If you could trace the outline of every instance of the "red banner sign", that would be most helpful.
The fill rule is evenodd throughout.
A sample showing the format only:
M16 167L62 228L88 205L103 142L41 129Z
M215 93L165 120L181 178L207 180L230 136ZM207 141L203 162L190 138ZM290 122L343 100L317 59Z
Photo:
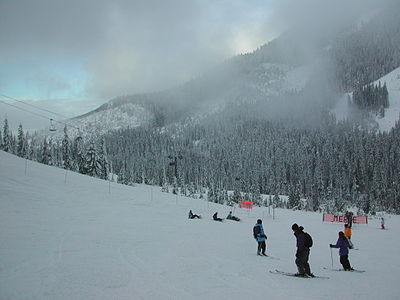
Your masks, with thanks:
M253 205L253 202L251 201L240 201L240 207L243 208L248 209L252 209Z
M348 223L346 218L345 215L326 214L323 214L323 222L331 222ZM353 224L368 224L368 220L366 216L353 216L352 221Z

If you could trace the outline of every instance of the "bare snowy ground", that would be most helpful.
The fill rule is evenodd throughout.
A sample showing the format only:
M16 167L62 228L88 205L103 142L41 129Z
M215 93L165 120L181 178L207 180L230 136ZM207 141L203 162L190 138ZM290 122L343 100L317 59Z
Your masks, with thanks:
M350 252L350 260L354 268L367 270L361 274L323 270L324 266L331 267L331 251L327 244L335 242L342 225L322 223L322 216L317 213L276 210L274 220L266 208L257 208L250 212L236 209L234 214L242 218L240 223L226 220L221 223L210 220L215 210L224 218L231 208L159 192L159 188L141 185L130 187L108 182L23 160L0 151L0 299L301 299L400 299L399 273L400 220L399 216L386 216L387 230L380 230L378 220L372 219L368 225L356 225L353 231L353 241L358 249ZM329 276L328 280L295 278L269 274L269 270L297 271L294 264L295 240L290 227L295 222L304 226L314 239L310 262L314 274ZM257 219L262 217L267 237L267 252L280 260L256 256L256 243L252 237L252 228ZM202 220L187 220L189 208L203 216ZM334 267L339 267L337 250L333 250Z

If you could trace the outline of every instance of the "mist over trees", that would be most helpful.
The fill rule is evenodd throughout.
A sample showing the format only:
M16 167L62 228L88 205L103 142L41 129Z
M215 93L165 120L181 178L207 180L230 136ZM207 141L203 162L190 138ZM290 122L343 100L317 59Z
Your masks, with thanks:
M174 184L174 169L169 166L170 161L168 156L178 153L183 157L179 162L177 181L180 190L187 194L200 194L205 187L209 192L213 202L228 203L227 191L235 191L254 201L258 205L264 205L259 194L290 195L287 207L315 210L341 211L349 206L357 206L367 213L382 210L399 212L400 188L399 182L400 128L399 124L389 133L376 133L350 122L337 123L333 118L326 116L325 122L318 128L308 128L302 124L288 121L272 122L242 116L229 120L225 120L211 126L199 124L165 133L155 130L151 131L142 129L117 131L106 137L108 153L112 153L110 159L116 173L121 175L125 182L154 184L161 186ZM307 199L306 203L300 203L300 197Z
M319 127L311 128L307 124L286 120L272 122L241 114L212 124L193 124L184 128L178 126L165 131L152 128L141 128L111 132L96 143L92 142L84 144L81 137L67 143L68 135L60 142L50 140L36 141L27 134L16 143L8 143L15 138L9 133L4 136L8 123L6 119L3 128L2 150L47 164L64 168L106 180L111 165L120 183L127 184L143 183L157 185L171 191L194 197L208 197L209 201L233 205L243 198L261 206L273 203L278 206L296 209L321 210L339 213L352 205L367 213L386 210L400 214L400 123L388 133L377 133L352 122L338 122L328 115L322 116L324 120ZM279 195L289 195L289 200L286 204L276 196L264 202L260 194ZM21 140L28 145L28 151L22 152L18 151Z
M141 183L156 185L166 191L234 206L241 200L252 200L256 206L272 205L280 207L318 211L341 212L353 206L366 214L381 211L400 213L400 121L388 132L379 132L371 128L366 119L358 118L339 122L328 112L333 102L345 92L353 92L352 105L363 111L363 117L371 112L384 116L385 110L390 104L386 83L372 83L400 65L400 31L399 4L394 4L395 10L385 10L364 24L355 26L338 35L329 35L313 40L314 44L297 44L301 37L293 40L294 33L288 33L251 53L232 58L201 77L191 81L176 89L156 93L120 97L100 107L97 111L133 102L147 108L155 116L153 120L140 127L113 130L101 136L69 136L67 125L64 129L62 138L54 139L24 132L21 123L16 137L10 131L7 118L0 133L0 149L24 158L108 180L110 173L116 174L119 183L130 185ZM316 60L318 67L301 90L286 89L280 85L286 72ZM200 118L195 117L217 99L222 109ZM282 201L279 195L288 195L288 201ZM270 195L266 200L262 194Z
M332 51L335 65L337 69L337 79L343 91L349 92L359 88L376 80L395 69L400 65L400 53L399 49L400 41L400 20L399 16L400 6L399 2L393 2L369 21L362 24L356 24L345 34L339 36L335 41L335 45Z

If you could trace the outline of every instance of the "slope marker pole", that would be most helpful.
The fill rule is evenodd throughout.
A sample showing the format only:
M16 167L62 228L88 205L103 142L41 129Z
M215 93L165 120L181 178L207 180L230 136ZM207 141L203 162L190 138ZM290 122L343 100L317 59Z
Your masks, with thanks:
M25 164L25 177L27 174L27 163L28 159L26 157Z

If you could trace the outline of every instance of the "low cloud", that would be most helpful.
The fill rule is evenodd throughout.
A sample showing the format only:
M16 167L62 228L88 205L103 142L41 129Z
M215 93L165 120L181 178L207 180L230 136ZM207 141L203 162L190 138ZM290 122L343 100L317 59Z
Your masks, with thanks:
M100 0L84 1L22 0L18 1L2 0L0 4L0 41L2 45L0 65L5 62L1 59L7 57L8 66L13 62L25 61L27 66L39 69L41 63L51 60L56 68L63 68L68 61L80 65L88 74L87 95L104 100L120 95L153 91L168 88L196 77L219 62L239 53L253 50L276 35L271 28L264 28L264 23L270 13L268 1L247 1L179 0L169 1L157 0L135 1L112 1ZM54 81L48 80L49 90L54 85ZM42 76L42 82L46 82L46 76ZM36 76L41 76L39 71Z

